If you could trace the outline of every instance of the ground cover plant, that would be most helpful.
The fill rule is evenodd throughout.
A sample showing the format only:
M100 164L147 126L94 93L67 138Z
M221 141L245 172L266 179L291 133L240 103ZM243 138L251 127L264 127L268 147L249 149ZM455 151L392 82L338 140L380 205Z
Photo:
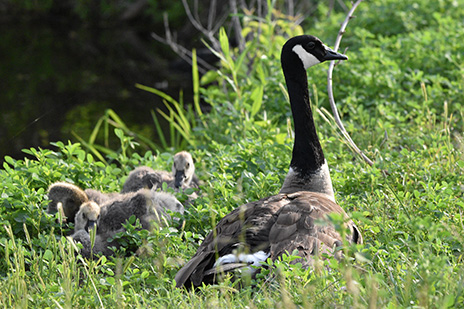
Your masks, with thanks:
M66 181L108 192L119 191L126 176L135 166L146 165L159 169L170 169L174 148L140 151L137 138L120 128L114 134L120 139L121 149L103 152L83 138L82 143L56 142L51 149L29 149L24 151L35 159L15 160L7 156L0 172L0 257L0 303L5 307L259 307L462 307L464 302L463 234L464 178L464 5L463 1L406 1L388 0L361 3L348 27L340 48L347 48L348 61L336 67L333 81L336 100L345 125L355 141L375 163L372 168L360 160L344 142L327 113L325 70L320 66L310 72L309 83L316 124L331 171L337 201L356 221L364 237L365 244L346 248L346 257L341 263L329 257L308 271L289 264L292 257L285 257L243 288L227 280L216 286L206 286L194 292L175 289L173 280L175 273L194 253L198 245L220 218L241 204L277 193L288 168L292 147L291 116L279 63L280 48L288 36L304 33L315 34L331 46L346 14L343 10L332 10L323 3L305 29L292 23L292 19L278 11L270 11L263 21L248 13L242 15L243 31L248 37L246 48L241 52L229 45L225 31L217 34L221 43L220 68L196 79L196 92L211 108L209 112L202 112L194 107L183 113L178 101L171 99L172 135L178 134L190 140L182 142L194 155L198 175L204 182L203 193L185 213L183 226L158 229L149 234L129 229L133 242L151 245L143 256L108 258L90 261L75 255L72 244L66 240L67 230L44 212L47 206L46 188L55 181ZM190 127L181 126L178 121L189 121Z

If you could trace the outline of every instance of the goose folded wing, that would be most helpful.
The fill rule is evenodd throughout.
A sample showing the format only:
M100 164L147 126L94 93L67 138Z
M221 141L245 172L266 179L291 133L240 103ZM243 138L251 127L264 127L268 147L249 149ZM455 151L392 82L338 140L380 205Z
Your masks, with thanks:
M293 261L292 263L296 263L301 262L305 268L312 265L315 256L319 256L322 253L333 254L340 259L340 254L336 252L335 248L342 245L342 238L328 218L329 213L338 213L343 214L346 219L348 217L340 206L324 196L324 194L307 192L299 192L289 195L291 202L283 207L277 212L275 222L271 228L269 235L270 249L271 257L273 261L284 254L291 254L295 252L300 258ZM347 241L359 242L360 240L355 237L357 230L352 221L348 220L346 224L350 231L347 236Z
M268 235L273 222L273 218L278 209L289 202L284 193L257 201L245 204L237 208L220 220L216 227L205 239L198 249L196 253L188 263L177 273L175 278L177 287L185 286L190 288L190 285L199 286L202 282L209 283L205 281L205 275L214 273L213 269L217 258L233 253L238 250L252 252L263 250L268 250L269 246Z

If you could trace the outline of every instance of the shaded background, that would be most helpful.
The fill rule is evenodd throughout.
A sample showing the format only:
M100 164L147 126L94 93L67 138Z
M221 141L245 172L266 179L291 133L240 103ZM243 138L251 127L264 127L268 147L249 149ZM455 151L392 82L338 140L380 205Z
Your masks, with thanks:
M182 88L186 103L191 102L191 67L166 45L158 42L151 35L153 31L164 38L165 32L164 15L168 16L170 30L174 32L178 43L189 50L200 47L199 54L203 54L207 62L214 63L201 41L202 34L191 25L181 1L135 0L42 0L0 0L0 162L6 154L18 159L26 156L20 149L35 147L47 148L54 141L77 141L74 134L87 139L106 109L112 108L132 130L156 142L157 136L150 111L164 106L159 97L134 87L138 83L159 89L176 98ZM196 18L207 21L210 17L212 4L216 3L213 22L224 24L230 20L229 2L221 2L206 0L188 1ZM299 1L299 13L309 16L316 6L313 1ZM284 1L290 15L297 9L294 1ZM242 6L259 7L260 1L240 1Z
M180 89L184 89L188 97L191 86L191 72L187 63L182 63L177 56L169 47L154 40L150 35L152 31L164 34L161 12L169 12L171 26L179 29L178 42L190 48L199 42L191 27L182 28L186 17L181 2L157 1L155 5L144 1L143 9L128 18L124 16L136 2L115 2L102 9L103 1L52 1L35 4L31 1L2 2L0 25L0 159L7 155L17 158L26 156L20 149L34 147L49 147L50 142L61 140L76 140L71 133L87 138L97 122L107 108L111 108L134 130L152 139L156 139L150 110L164 106L157 96L135 88L136 83L158 88L177 98ZM157 9L160 13L154 14Z

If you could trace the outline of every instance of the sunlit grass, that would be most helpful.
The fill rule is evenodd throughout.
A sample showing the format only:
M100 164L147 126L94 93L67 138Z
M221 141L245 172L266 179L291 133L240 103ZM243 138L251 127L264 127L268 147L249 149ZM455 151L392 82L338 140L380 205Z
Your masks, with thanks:
M280 20L262 29L266 38L247 41L247 54L239 54L222 40L223 47L229 50L219 71L208 74L203 80L217 82L208 88L201 87L199 75L193 79L197 86L192 108L185 109L183 100L164 96L169 111L163 115L154 111L154 129L160 133L160 145L152 145L126 127L123 119L110 110L97 124L91 136L78 138L80 143L56 142L53 149L29 149L24 151L36 159L15 160L8 156L0 173L0 257L0 303L5 307L92 307L200 307L254 308L293 307L460 307L464 302L463 234L464 180L463 54L464 46L464 18L447 18L464 15L464 7L425 1L418 1L418 11L442 10L443 14L426 14L419 16L398 9L409 6L405 1L364 2L345 36L351 59L334 70L334 91L345 124L353 139L375 162L373 168L361 162L349 148L327 115L315 112L314 116L329 165L338 203L354 218L364 237L364 245L346 247L346 258L339 263L332 258L322 259L309 271L290 265L291 257L285 257L243 288L228 279L216 286L205 286L194 292L176 289L173 279L177 271L195 252L198 245L219 220L238 205L278 193L291 158L292 140L290 109L283 90L278 53L285 34L295 34L302 30ZM88 261L75 254L75 247L65 238L69 231L44 212L48 203L45 190L54 181L66 181L108 192L120 191L127 173L136 166L144 165L167 170L172 163L172 153L179 148L186 148L193 153L198 174L203 181L202 194L186 211L183 225L153 231L148 235L128 229L135 239L150 247L151 254ZM328 106L324 89L325 71L322 65L311 70L309 79L313 111L324 111ZM332 38L344 13L333 11L328 20L321 20L306 32ZM96 135L114 135L119 140L120 149L111 149L96 142ZM168 133L162 133L156 120L160 115L172 123ZM209 113L200 112L199 95L212 107ZM243 31L253 33L259 23L250 18ZM398 19L379 18L378 7L386 17L389 12ZM263 97L258 98L261 91L257 83L263 84ZM326 14L321 4L321 17ZM165 95L153 89L156 95Z

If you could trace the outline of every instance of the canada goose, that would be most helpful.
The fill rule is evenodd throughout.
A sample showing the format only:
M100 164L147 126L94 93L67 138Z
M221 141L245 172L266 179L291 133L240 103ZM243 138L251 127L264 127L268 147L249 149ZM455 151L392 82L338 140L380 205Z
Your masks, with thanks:
M150 189L153 187L153 183L149 181L145 176L149 174L155 175L168 173L164 171L156 171L149 167L145 166L141 166L136 168L130 172L124 184L123 183L123 188L121 192L124 193L135 192L141 189L147 188ZM159 181L162 181L160 175L159 177Z
M142 189L138 191L125 194L120 194L100 206L93 201L82 204L75 218L75 231L72 237L74 241L82 243L83 247L81 254L86 257L90 257L90 252L98 253L99 252L107 256L112 255L114 252L107 247L119 247L117 241L108 242L108 238L113 238L118 232L124 232L123 224L133 215L139 219L143 228L149 230L153 228L153 221L163 225L163 218L170 220L170 216L166 213L166 209L183 214L184 210L182 205L172 194L146 189ZM93 250L90 250L90 237L87 232L96 224L97 230L95 244Z
M89 201L93 201L99 205L101 205L110 200L115 198L121 194L119 193L105 193L92 189L87 189L83 190L87 196Z
M118 245L116 241L108 242L108 237L105 235L96 235L94 245L92 249L91 245L91 241L90 234L85 230L81 229L76 231L71 237L75 243L82 243L82 248L79 252L83 257L88 258L93 258L95 254L101 254L107 256L112 256L114 253L111 247L119 247L119 243Z
M174 156L173 160L172 173L174 177L174 188L186 188L191 187L198 188L198 180L195 174L195 168L191 154L185 151L181 151Z
M88 230L88 227L93 225L92 221L97 223L97 234L111 233L122 228L122 225L133 215L140 220L143 228L148 230L152 230L152 220L162 224L163 217L169 220L172 218L166 213L166 209L183 214L184 208L180 202L171 194L163 192L157 192L147 189L141 189L141 190L124 194L120 194L109 200L101 205L91 202L82 204L76 216L75 223L75 231L82 229Z
M143 228L149 230L153 229L153 223L163 224L164 218L170 221L171 217L166 213L166 209L176 212L183 213L184 209L182 205L172 194L157 192L147 189L141 189L140 191L125 194L120 197L110 201L109 203L101 206L101 215L98 224L98 233L106 233L120 229L123 223L133 215L139 219ZM159 196L163 193L163 197ZM160 204L162 200L163 205Z
M87 202L92 201L100 205L114 198L120 194L118 193L103 193L93 189L87 189L83 190L76 185L64 182L58 182L51 185L48 190L48 198L51 200L48 206L47 213L52 214L61 211L66 218L66 222L74 222L76 213L77 213L81 205Z
M150 190L150 200L152 200L155 205L159 205L162 209L167 209L173 212L176 212L180 214L184 214L184 208L183 206L177 199L174 195L169 193L160 191Z
M202 243L193 257L175 275L176 287L197 287L205 283L215 283L219 274L239 268L247 268L252 271L249 265L259 266L268 258L274 261L284 253L292 253L295 249L301 258L293 262L301 262L307 267L311 265L314 256L322 252L331 252L337 246L341 245L343 239L326 216L331 213L340 213L347 220L346 226L349 230L345 238L352 243L363 243L360 232L341 207L335 203L329 172L316 131L310 106L306 69L327 60L346 60L347 56L333 51L314 36L302 35L290 39L284 44L281 54L281 63L287 86L295 128L295 139L289 171L279 194L240 206L224 217ZM322 226L316 221L325 221Z
M78 212L80 205L88 201L88 198L84 191L77 186L76 185L64 182L57 182L49 186L48 193L48 198L50 199L50 203L48 205L47 211L49 214L53 214L57 212L61 212L66 218L66 222L74 222L75 215Z
M172 174L166 171L157 171L145 166L139 167L130 172L128 177L123 186L122 193L133 192L143 188L162 188L162 183L167 183L168 186L174 189L199 188L199 181L195 173L195 168L191 154L185 151L181 151L174 155L172 169Z
M80 208L75 217L75 231L82 230L86 230L87 232L96 225L99 218L101 210L99 205L96 202L90 201L81 205Z

